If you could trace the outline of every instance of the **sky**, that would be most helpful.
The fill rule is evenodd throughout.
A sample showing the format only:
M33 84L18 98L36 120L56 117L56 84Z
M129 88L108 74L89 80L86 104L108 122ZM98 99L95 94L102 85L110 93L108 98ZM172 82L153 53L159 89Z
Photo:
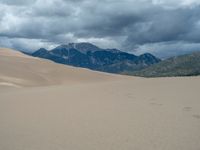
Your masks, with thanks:
M187 53L194 51L200 51L200 0L0 0L0 47L7 47L30 52L38 49L42 47L50 49L62 44L82 42L89 42L103 48L117 48L124 51L136 54L151 53L161 58L166 58Z

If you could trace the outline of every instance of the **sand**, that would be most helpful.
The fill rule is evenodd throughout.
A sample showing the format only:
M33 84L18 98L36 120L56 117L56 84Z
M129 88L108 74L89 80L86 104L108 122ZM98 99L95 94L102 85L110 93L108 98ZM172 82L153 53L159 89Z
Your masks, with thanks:
M161 78L149 79L133 77L121 76L96 72L85 69L75 68L56 64L52 62L35 58L26 58L12 54L12 56L4 56L0 54L0 88L0 150L200 150L200 144L200 77L170 78ZM15 63L15 67L10 66Z
M13 86L11 85L22 87L44 86L51 85L65 84L69 85L78 83L78 84L82 83L95 82L110 80L114 80L116 78L120 78L118 77L120 76L103 73L88 70L88 69L77 68L64 65L57 64L51 61L46 60L28 56L16 51L9 49L4 48L0 48L0 86L1 88L7 84L7 86Z

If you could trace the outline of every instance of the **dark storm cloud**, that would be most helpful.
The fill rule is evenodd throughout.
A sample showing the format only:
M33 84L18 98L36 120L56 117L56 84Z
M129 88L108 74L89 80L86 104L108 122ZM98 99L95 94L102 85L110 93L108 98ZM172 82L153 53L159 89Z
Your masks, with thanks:
M159 11L154 14L151 14L151 16L148 16L147 21L137 25L133 26L133 30L137 31L133 34L130 34L127 40L131 42L132 40L136 44L154 43L159 42L180 41L196 42L200 42L200 39L198 34L195 35L194 33L198 33L199 29L200 31L200 25L199 27L198 22L200 18L200 7L197 7L193 8L170 10L165 10ZM146 26L144 30L140 30L142 26ZM194 32L192 36L190 35L193 31Z
M80 42L84 41L93 43L103 47L114 47L121 48L128 51L134 51L138 53L149 51L163 57L170 55L180 54L182 51L191 51L198 48L200 41L200 9L198 1L180 0L117 0L104 0L100 1L96 0L15 0L0 0L0 11L2 12L0 15L0 45L9 47L29 50L33 50L42 47L50 47L69 42Z

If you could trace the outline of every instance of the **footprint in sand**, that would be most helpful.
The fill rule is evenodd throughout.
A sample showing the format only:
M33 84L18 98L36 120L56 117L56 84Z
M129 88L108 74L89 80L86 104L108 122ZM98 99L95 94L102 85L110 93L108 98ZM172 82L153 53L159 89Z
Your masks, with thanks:
M200 119L200 115L196 114L194 114L193 117L197 119Z
M164 104L158 103L153 102L149 104L157 106L162 106Z
M148 100L152 101L156 101L156 99L154 98L152 98Z
M127 97L130 98L135 99L136 97L131 93L127 93Z
M183 111L187 111L187 112L192 110L192 107L185 107L184 106ZM195 118L197 119L200 119L200 115L199 114L195 114L191 116Z
M185 107L184 106L183 111L191 111L192 109L192 107Z

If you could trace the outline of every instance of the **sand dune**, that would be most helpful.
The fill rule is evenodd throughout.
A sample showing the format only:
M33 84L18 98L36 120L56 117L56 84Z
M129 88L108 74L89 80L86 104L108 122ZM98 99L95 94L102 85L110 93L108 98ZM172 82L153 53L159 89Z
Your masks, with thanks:
M96 72L85 69L78 68L67 66L57 64L50 61L32 57L26 55L16 51L10 49L4 48L0 48L0 86L4 85L6 85L1 83L7 83L6 87L7 86L11 86L13 85L22 87L27 86L42 86L47 85L66 84L70 84L88 82L110 80L117 77L117 75L112 75L104 73Z
M3 55L0 51L0 86L5 87L0 89L0 150L99 150L200 150L200 144L200 77L176 78L163 78L149 79L114 75L101 73L83 69L59 65L49 61L27 57L22 54L9 54ZM13 89L8 88L9 86Z

